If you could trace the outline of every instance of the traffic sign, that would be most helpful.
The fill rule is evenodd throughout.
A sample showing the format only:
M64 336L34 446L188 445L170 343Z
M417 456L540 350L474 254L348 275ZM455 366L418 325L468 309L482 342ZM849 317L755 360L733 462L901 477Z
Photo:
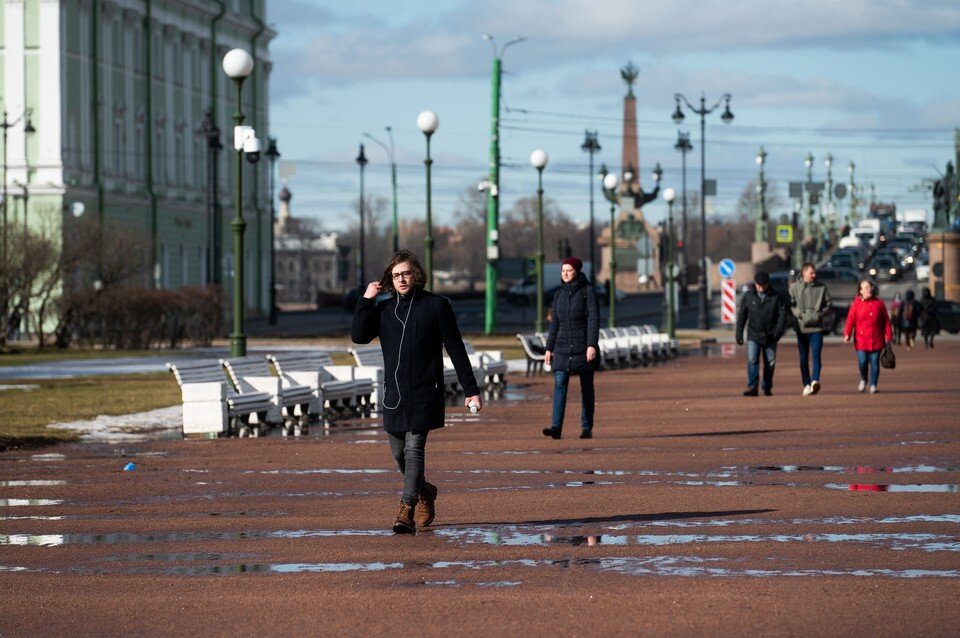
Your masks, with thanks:
M777 243L789 244L793 242L793 229L791 225L787 224L776 225L776 239Z
M721 322L724 324L732 324L736 323L736 284L733 279L726 278L721 281Z
M727 279L733 277L735 270L735 264L733 260L729 258L724 258L719 262L718 267L718 271L721 277Z

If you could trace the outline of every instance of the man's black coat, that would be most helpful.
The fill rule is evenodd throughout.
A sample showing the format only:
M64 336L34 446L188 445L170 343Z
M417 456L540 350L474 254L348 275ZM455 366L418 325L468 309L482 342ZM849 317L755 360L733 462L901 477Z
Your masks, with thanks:
M742 297L737 318L736 338L738 343L742 343L744 326L747 328L747 340L757 342L762 345L774 345L783 335L787 327L787 307L779 295L768 289L762 300L755 289L751 288Z
M385 365L381 403L385 429L390 432L420 432L444 427L443 352L445 346L466 396L480 395L450 301L446 298L417 288L405 297L397 294L379 301L362 297L358 301L352 327L352 341L363 345L379 337Z

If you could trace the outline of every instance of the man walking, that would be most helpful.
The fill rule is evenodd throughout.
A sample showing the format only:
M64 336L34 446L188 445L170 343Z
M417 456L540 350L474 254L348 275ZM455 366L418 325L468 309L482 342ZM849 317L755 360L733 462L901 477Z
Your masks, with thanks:
M379 282L370 282L357 305L352 327L353 343L365 344L379 337L384 360L384 384L381 402L384 428L387 432L392 454L403 477L403 487L393 532L415 534L417 528L429 526L434 519L438 488L425 480L425 448L429 431L444 427L443 349L449 354L465 395L464 405L482 409L482 400L449 299L425 290L426 274L415 254L407 250L399 250L387 265Z
M755 277L755 288L747 291L743 297L738 313L736 335L737 345L743 345L744 341L743 331L747 328L747 389L743 392L743 396L758 396L759 362L762 353L763 365L763 376L762 391L765 396L771 396L775 368L777 343L785 332L787 318L786 305L777 294L770 289L770 278L767 272L758 272Z
M802 396L816 395L820 390L821 357L825 322L832 310L832 301L826 287L816 280L816 271L814 263L806 262L801 267L801 280L792 285L789 290L791 312L796 322L797 340L800 359L800 367L803 385ZM812 357L812 372L810 367Z

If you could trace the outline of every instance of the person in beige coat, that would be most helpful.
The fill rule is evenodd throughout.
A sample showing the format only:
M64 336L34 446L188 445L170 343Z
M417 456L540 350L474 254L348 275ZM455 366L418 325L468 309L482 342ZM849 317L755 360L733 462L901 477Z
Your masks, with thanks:
M806 262L801 267L801 280L791 286L789 292L791 313L794 318L800 361L800 368L803 385L803 396L816 395L820 390L821 360L824 332L832 312L832 302L827 288L816 280L816 269L814 263Z

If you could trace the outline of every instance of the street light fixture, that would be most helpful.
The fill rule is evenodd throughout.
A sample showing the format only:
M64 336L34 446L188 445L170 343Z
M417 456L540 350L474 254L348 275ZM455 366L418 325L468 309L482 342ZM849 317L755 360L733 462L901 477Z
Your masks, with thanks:
M484 33L481 38L490 43L493 51L491 117L490 166L489 181L490 185L487 189L487 211L485 317L485 334L490 335L494 333L496 328L497 283L497 263L499 259L499 188L500 154L499 115L503 56L506 49L525 40L524 36L517 36L502 46L498 52L494 38L490 33Z
M357 282L358 290L362 293L366 282L365 267L365 219L364 170L368 160L365 155L364 149L364 145L360 143L358 156L355 160L359 167L360 171L360 182L359 215L360 219L358 245Z
M265 154L270 162L270 244L269 256L270 270L269 293L269 325L276 325L277 319L275 265L275 257L274 236L276 220L275 193L275 168L276 162L281 156L278 150L276 138L270 137L268 141L268 148Z
M666 260L666 280L667 284L665 292L666 296L666 330L671 339L675 339L675 308L676 296L675 291L677 270L675 258L675 234L674 229L673 206L675 198L675 192L673 188L666 188L663 193L663 197L668 205L667 241L665 243L667 251Z
M424 241L425 247L425 261L427 276L426 289L432 292L434 280L433 267L433 250L434 240L432 236L431 174L432 160L430 154L430 142L432 134L436 131L439 125L438 117L433 111L425 110L417 116L417 126L426 137L426 156L424 161L426 176L426 232Z
M678 129L678 137L674 147L681 153L682 161L682 198L681 207L680 252L679 256L681 263L681 281L680 294L681 302L685 307L688 302L688 268L687 245L688 234L687 209L686 170L686 156L693 148L689 138L689 132L683 132Z
M235 169L235 217L231 222L234 238L233 246L235 267L234 272L233 320L234 328L230 336L231 345L230 350L231 357L246 356L246 337L243 331L244 291L244 235L246 224L243 218L242 201L243 156L247 151L255 153L247 158L254 163L259 159L259 146L252 128L243 126L244 116L242 109L242 87L244 80L254 71L254 60L248 51L238 48L230 51L223 57L222 66L225 73L233 80L236 90L236 110L233 116L234 124L234 146L237 154Z
M394 254L399 251L399 231L398 210L397 187L397 165L395 157L395 149L391 126L385 126L389 141L389 147L382 141L370 134L365 132L363 135L383 148L387 155L390 162L391 168L392 200L392 246Z
M219 285L221 281L222 253L222 218L219 200L219 154L224 148L220 140L221 131L214 121L212 109L207 109L204 114L204 119L201 125L201 129L207 140L208 158L208 221L207 225L208 233L208 283Z
M824 162L826 170L826 187L828 203L827 208L827 224L830 231L835 234L836 226L836 216L834 210L832 170L833 156L828 152Z
M768 225L768 216L765 199L765 191L767 186L764 175L764 167L767 154L762 146L756 156L755 160L759 168L759 176L756 188L758 196L758 216L755 229L755 242L761 243L765 243L769 241Z
M32 108L28 106L17 118L11 121L7 119L8 112L3 110L3 118L0 124L2 128L3 149L2 186L2 252L2 258L0 258L0 270L5 271L7 267L8 245L8 226L10 222L8 214L7 171L7 146L8 130L16 125L25 118L24 132L25 136L32 134L36 132L31 122Z
M543 241L543 195L542 178L543 170L547 166L549 159L545 151L537 149L530 155L530 162L538 171L538 180L537 237L536 267L537 287L536 295L537 305L537 313L535 323L535 329L538 333L543 331L544 323L543 294L544 290L543 273L544 252Z
M807 171L806 193L807 195L807 214L804 229L804 242L807 247L804 257L805 261L810 258L806 253L811 248L815 249L817 242L816 234L814 228L813 192L812 169L814 162L814 156L809 151L804 161ZM809 246L812 239L813 241L813 247Z
M619 200L617 191L620 181L616 173L607 173L604 165L601 170L603 190L605 196L610 203L610 254L608 287L609 307L608 327L613 328L616 324L615 314L616 310L616 230L615 218L616 206Z
M589 254L591 265L591 283L595 282L596 263L595 256L595 247L596 243L595 234L594 211L594 184L593 180L594 162L594 154L600 151L601 147L598 141L598 135L597 131L585 131L585 139L580 148L589 154L589 189L590 193L589 212L589 239L590 243Z
M684 114L681 108L681 99L691 112L700 116L701 122L701 191L700 195L701 213L701 253L700 300L698 318L698 329L709 329L710 323L707 302L706 230L705 201L706 182L705 173L705 116L715 110L721 102L725 102L725 107L720 119L727 125L735 118L730 109L731 94L725 92L712 107L707 108L705 95L701 95L699 108L694 107L684 95L676 92L675 97L676 108L672 116L674 123L679 124L684 120Z

